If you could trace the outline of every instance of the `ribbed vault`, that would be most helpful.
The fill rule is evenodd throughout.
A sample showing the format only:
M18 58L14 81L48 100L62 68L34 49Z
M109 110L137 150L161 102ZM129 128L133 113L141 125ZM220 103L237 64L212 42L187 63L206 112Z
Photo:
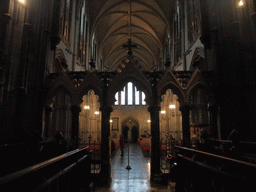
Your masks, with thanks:
M95 38L97 42L97 46L99 50L98 54L102 57L103 64L105 65L107 70L113 71L117 70L120 65L127 57L127 50L121 46L128 42L128 39L131 39L132 44L137 46L132 48L134 60L137 60L138 66L143 70L153 70L162 51L165 40L169 33L168 16L172 13L165 13L162 6L164 6L163 1L166 3L166 6L171 6L172 1L168 0L161 0L161 2L154 0L109 0L104 3L98 3L101 8L97 7L96 2L92 3L96 6L95 9L93 24L93 29L91 33Z

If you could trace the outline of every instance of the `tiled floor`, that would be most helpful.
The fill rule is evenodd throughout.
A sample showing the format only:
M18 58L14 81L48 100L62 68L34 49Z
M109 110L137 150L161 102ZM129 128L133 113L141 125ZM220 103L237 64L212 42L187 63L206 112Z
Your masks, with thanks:
M167 192L168 190L167 185L159 184L161 183L150 182L150 161L149 157L144 157L142 153L141 148L136 144L129 144L131 145L126 144L124 150L124 156L120 156L120 149L115 152L114 156L112 156L112 182L109 188L96 187L96 192ZM128 171L126 168L128 164L128 148L129 146L130 156L129 163L132 169Z

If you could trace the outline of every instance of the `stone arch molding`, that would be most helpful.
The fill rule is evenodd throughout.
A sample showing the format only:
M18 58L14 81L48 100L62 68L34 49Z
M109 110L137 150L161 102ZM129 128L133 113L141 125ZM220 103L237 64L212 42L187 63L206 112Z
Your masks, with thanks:
M158 84L157 91L158 89L158 97L160 100L161 96L161 95L165 94L165 93L167 89L171 89L174 93L175 94L178 96L178 100L181 104L184 103L188 102L186 98L186 94L185 94L184 90L171 70L167 70L164 75L161 79Z
M197 68L196 68L193 74L186 87L186 99L189 100L190 95L192 95L194 90L195 90L199 87L201 87L207 91L208 93L208 98L209 101L214 103L215 102L215 98L213 94L213 92L210 87L208 83L203 76L203 75L199 69Z
M130 116L126 118L122 121L121 126L122 129L130 120L139 128L140 126L137 120L134 118Z
M82 97L87 94L89 90L93 90L95 94L99 96L99 101L102 106L102 98L107 96L108 106L113 106L115 101L115 96L116 92L121 91L128 82L132 82L139 90L144 92L146 96L146 101L148 106L153 106L153 97L152 86L149 79L130 61L125 67L122 72L114 76L111 80L108 86L107 94L103 92L103 82L101 79L101 73L93 72L85 72L83 78L81 78L78 85L77 80L74 84L74 80L70 76L68 72L62 72L54 79L50 82L46 101L46 105L50 106L53 101L53 97L57 94L59 89L65 89L70 97L71 101L71 105L78 106L83 102ZM182 85L178 80L172 70L167 70L160 78L157 85L157 93L158 101L160 104L161 95L165 94L166 90L170 89L178 96L178 100L182 106L184 104L189 104L190 100L190 96L196 88L201 87L207 90L210 102L214 102L215 100L213 94L210 87L206 81L203 75L198 68L196 69L189 78L186 85Z
M166 71L164 75L159 82L158 87L158 97L160 100L161 95L165 94L166 89L170 89L178 96L178 100L182 106L190 103L190 97L194 90L199 87L203 87L209 94L209 101L210 99L213 103L214 102L214 98L213 93L209 85L206 81L203 75L198 68L197 68L188 80L187 84L184 86L180 83L171 70Z
M50 106L53 101L53 97L58 93L58 90L62 89L66 90L69 95L70 95L71 103L74 103L74 99L75 93L76 92L75 87L69 77L67 73L68 72L61 72L57 77L57 78L52 81L49 86L48 92L46 100L46 105L49 106Z
M96 73L90 72L92 73L86 74L84 78L79 81L81 81L78 87L76 82L75 84L73 79L69 76L68 72L62 72L57 75L56 79L52 80L52 82L50 82L47 96L46 101L46 105L49 106L51 105L53 97L56 95L59 89L65 89L70 96L71 100L71 105L78 106L83 102L83 96L87 94L89 90L94 90L95 94L99 96L99 101L101 104L102 98L102 84L101 80L97 77Z
M83 96L87 94L89 90L92 90L96 93L94 94L99 96L99 102L102 103L102 90L103 86L102 83L95 73L91 73L85 77L82 82L78 90L77 89L76 100L76 105L79 105L84 101L82 100Z

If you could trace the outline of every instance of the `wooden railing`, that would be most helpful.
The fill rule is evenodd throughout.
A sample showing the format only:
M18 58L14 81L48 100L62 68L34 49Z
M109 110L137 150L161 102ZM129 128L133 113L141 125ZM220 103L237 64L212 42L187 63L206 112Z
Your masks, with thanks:
M172 167L170 176L172 180L176 182L176 191L179 192L186 190L187 191L198 191L196 192L206 191L211 192L216 191L233 192L250 191L256 187L256 177L255 173L256 169L256 165L251 163L246 162L222 156L188 148L175 146L175 157L172 163Z
M86 147L82 149L77 149L51 159L16 172L5 176L0 178L0 192L11 191L49 191L53 192L58 191L71 191L88 190L91 179L90 174L91 164L90 155ZM18 158L16 161L18 162Z

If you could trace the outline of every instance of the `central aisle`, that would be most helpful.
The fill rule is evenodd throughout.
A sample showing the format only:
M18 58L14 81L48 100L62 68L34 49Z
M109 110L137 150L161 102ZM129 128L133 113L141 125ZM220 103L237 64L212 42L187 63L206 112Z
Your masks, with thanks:
M167 192L167 186L150 182L150 157L144 157L140 147L136 144L132 143L130 145L126 144L124 150L124 156L120 156L120 149L118 149L112 157L112 180L110 188L102 188L96 189L96 192L159 192ZM131 170L127 171L126 167L128 164L128 147L130 150L130 162Z

